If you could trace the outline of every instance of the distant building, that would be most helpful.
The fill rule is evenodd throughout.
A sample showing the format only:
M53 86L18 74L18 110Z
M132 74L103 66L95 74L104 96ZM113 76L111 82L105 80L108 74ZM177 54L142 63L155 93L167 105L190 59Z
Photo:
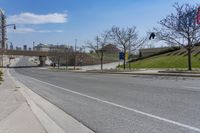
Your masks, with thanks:
M13 44L10 45L10 50L13 50Z
M27 45L24 45L23 48L24 51L27 51Z
M50 50L49 46L41 43L36 46L34 48L35 51L49 51Z
M55 50L59 49L59 50L63 49L63 50L68 47L65 45L59 45L47 44L43 44L41 43L34 47L34 50L39 51L48 51Z
M22 50L21 47L16 47L16 50Z
M119 53L121 51L118 47L117 49L117 46L112 44L109 44L105 46L100 50L102 50L106 53Z

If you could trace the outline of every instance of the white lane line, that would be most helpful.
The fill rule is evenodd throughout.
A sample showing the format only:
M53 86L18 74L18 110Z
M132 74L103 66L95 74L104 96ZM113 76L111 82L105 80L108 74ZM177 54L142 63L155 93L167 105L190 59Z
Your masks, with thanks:
M54 85L47 82L42 81L31 77L30 78L41 83L52 86L53 87L55 87L59 89L73 93L81 96L86 97L93 100L103 102L101 103L105 103L116 107L120 107L120 108L128 110L142 115L155 119L166 122L167 123L168 123L181 127L191 130L195 131L200 132L200 128L195 127L188 125L178 122L171 120L161 117L141 111L131 108L124 106L111 102L99 99L88 95L84 94L68 89Z
M196 87L184 86L184 88L190 89L193 90L191 89L195 90L199 90L200 92L200 87Z

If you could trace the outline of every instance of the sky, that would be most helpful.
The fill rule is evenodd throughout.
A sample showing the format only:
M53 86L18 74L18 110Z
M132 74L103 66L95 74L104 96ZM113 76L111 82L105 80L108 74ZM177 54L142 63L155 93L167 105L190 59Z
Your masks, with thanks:
M16 24L17 29L15 30L10 27L7 28L8 41L13 43L14 46L21 46L25 45L32 46L33 42L37 43L58 44L62 44L73 45L77 38L79 46L84 45L85 41L92 40L99 34L100 34L106 30L108 30L113 26L125 27L129 27L136 26L137 28L138 34L142 37L146 35L146 32L151 31L155 27L159 26L158 21L165 17L174 11L172 5L176 2L181 4L186 3L195 4L199 4L200 0L0 0L0 8L4 10L7 17L7 24Z

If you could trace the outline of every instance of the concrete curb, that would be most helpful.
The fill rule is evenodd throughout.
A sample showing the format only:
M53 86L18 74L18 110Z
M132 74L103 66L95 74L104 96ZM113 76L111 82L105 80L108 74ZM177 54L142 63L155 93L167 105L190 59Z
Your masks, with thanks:
M20 91L26 99L31 109L43 126L48 133L85 133L94 133L93 131L85 126L81 123L74 119L74 118L67 114L62 110L54 105L35 93L13 77L11 75L8 69L8 74L14 82L19 88Z
M138 73L124 72L98 72L92 71L94 72L90 71L69 71L67 72L82 73L89 73L104 74L114 74L129 75L144 75L149 76L147 75L152 76L169 76L184 77L193 77L200 78L200 74L190 74L176 73Z

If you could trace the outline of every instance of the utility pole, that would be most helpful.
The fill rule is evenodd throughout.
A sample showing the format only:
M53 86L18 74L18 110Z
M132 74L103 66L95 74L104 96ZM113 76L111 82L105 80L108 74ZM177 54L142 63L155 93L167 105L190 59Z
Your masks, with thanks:
M57 58L58 68L59 70L60 64L60 49L58 41L57 44L57 55L58 53Z
M1 25L0 23L1 35L1 43L2 57L2 68L3 66L3 55L5 49L6 51L5 47L6 49L6 27L9 26L15 26L12 28L16 29L16 28L15 24L8 24L7 26L6 21L6 15L5 17L4 13L2 9L0 9L0 18L1 16L0 21Z
M66 71L68 68L68 60L69 56L68 58L69 52L68 54L69 50L68 46L66 46L65 50L66 62Z
M5 49L5 39L6 33L5 35L6 31L6 21L5 16L2 12L1 14L1 27L2 37L1 41L2 39L2 44L1 48L4 49Z
M100 55L99 54L99 53L97 53L98 55L99 56L100 56L100 57L101 70L103 70L103 53L104 55L103 50L103 42L101 45L101 49L99 51L99 43L100 39L98 35L96 38L97 43L96 41L97 45L97 48L95 52L99 52L100 52L100 54Z
M77 39L75 39L75 43L74 52L74 71L76 68L76 51L77 43Z
M5 14L4 16L2 9L1 12L1 42L2 56L2 69L3 67L3 55L5 47L5 31L6 25L5 18Z
M99 38L98 34L96 38L97 44L97 52L99 49ZM96 52L96 51L95 50L95 52Z

